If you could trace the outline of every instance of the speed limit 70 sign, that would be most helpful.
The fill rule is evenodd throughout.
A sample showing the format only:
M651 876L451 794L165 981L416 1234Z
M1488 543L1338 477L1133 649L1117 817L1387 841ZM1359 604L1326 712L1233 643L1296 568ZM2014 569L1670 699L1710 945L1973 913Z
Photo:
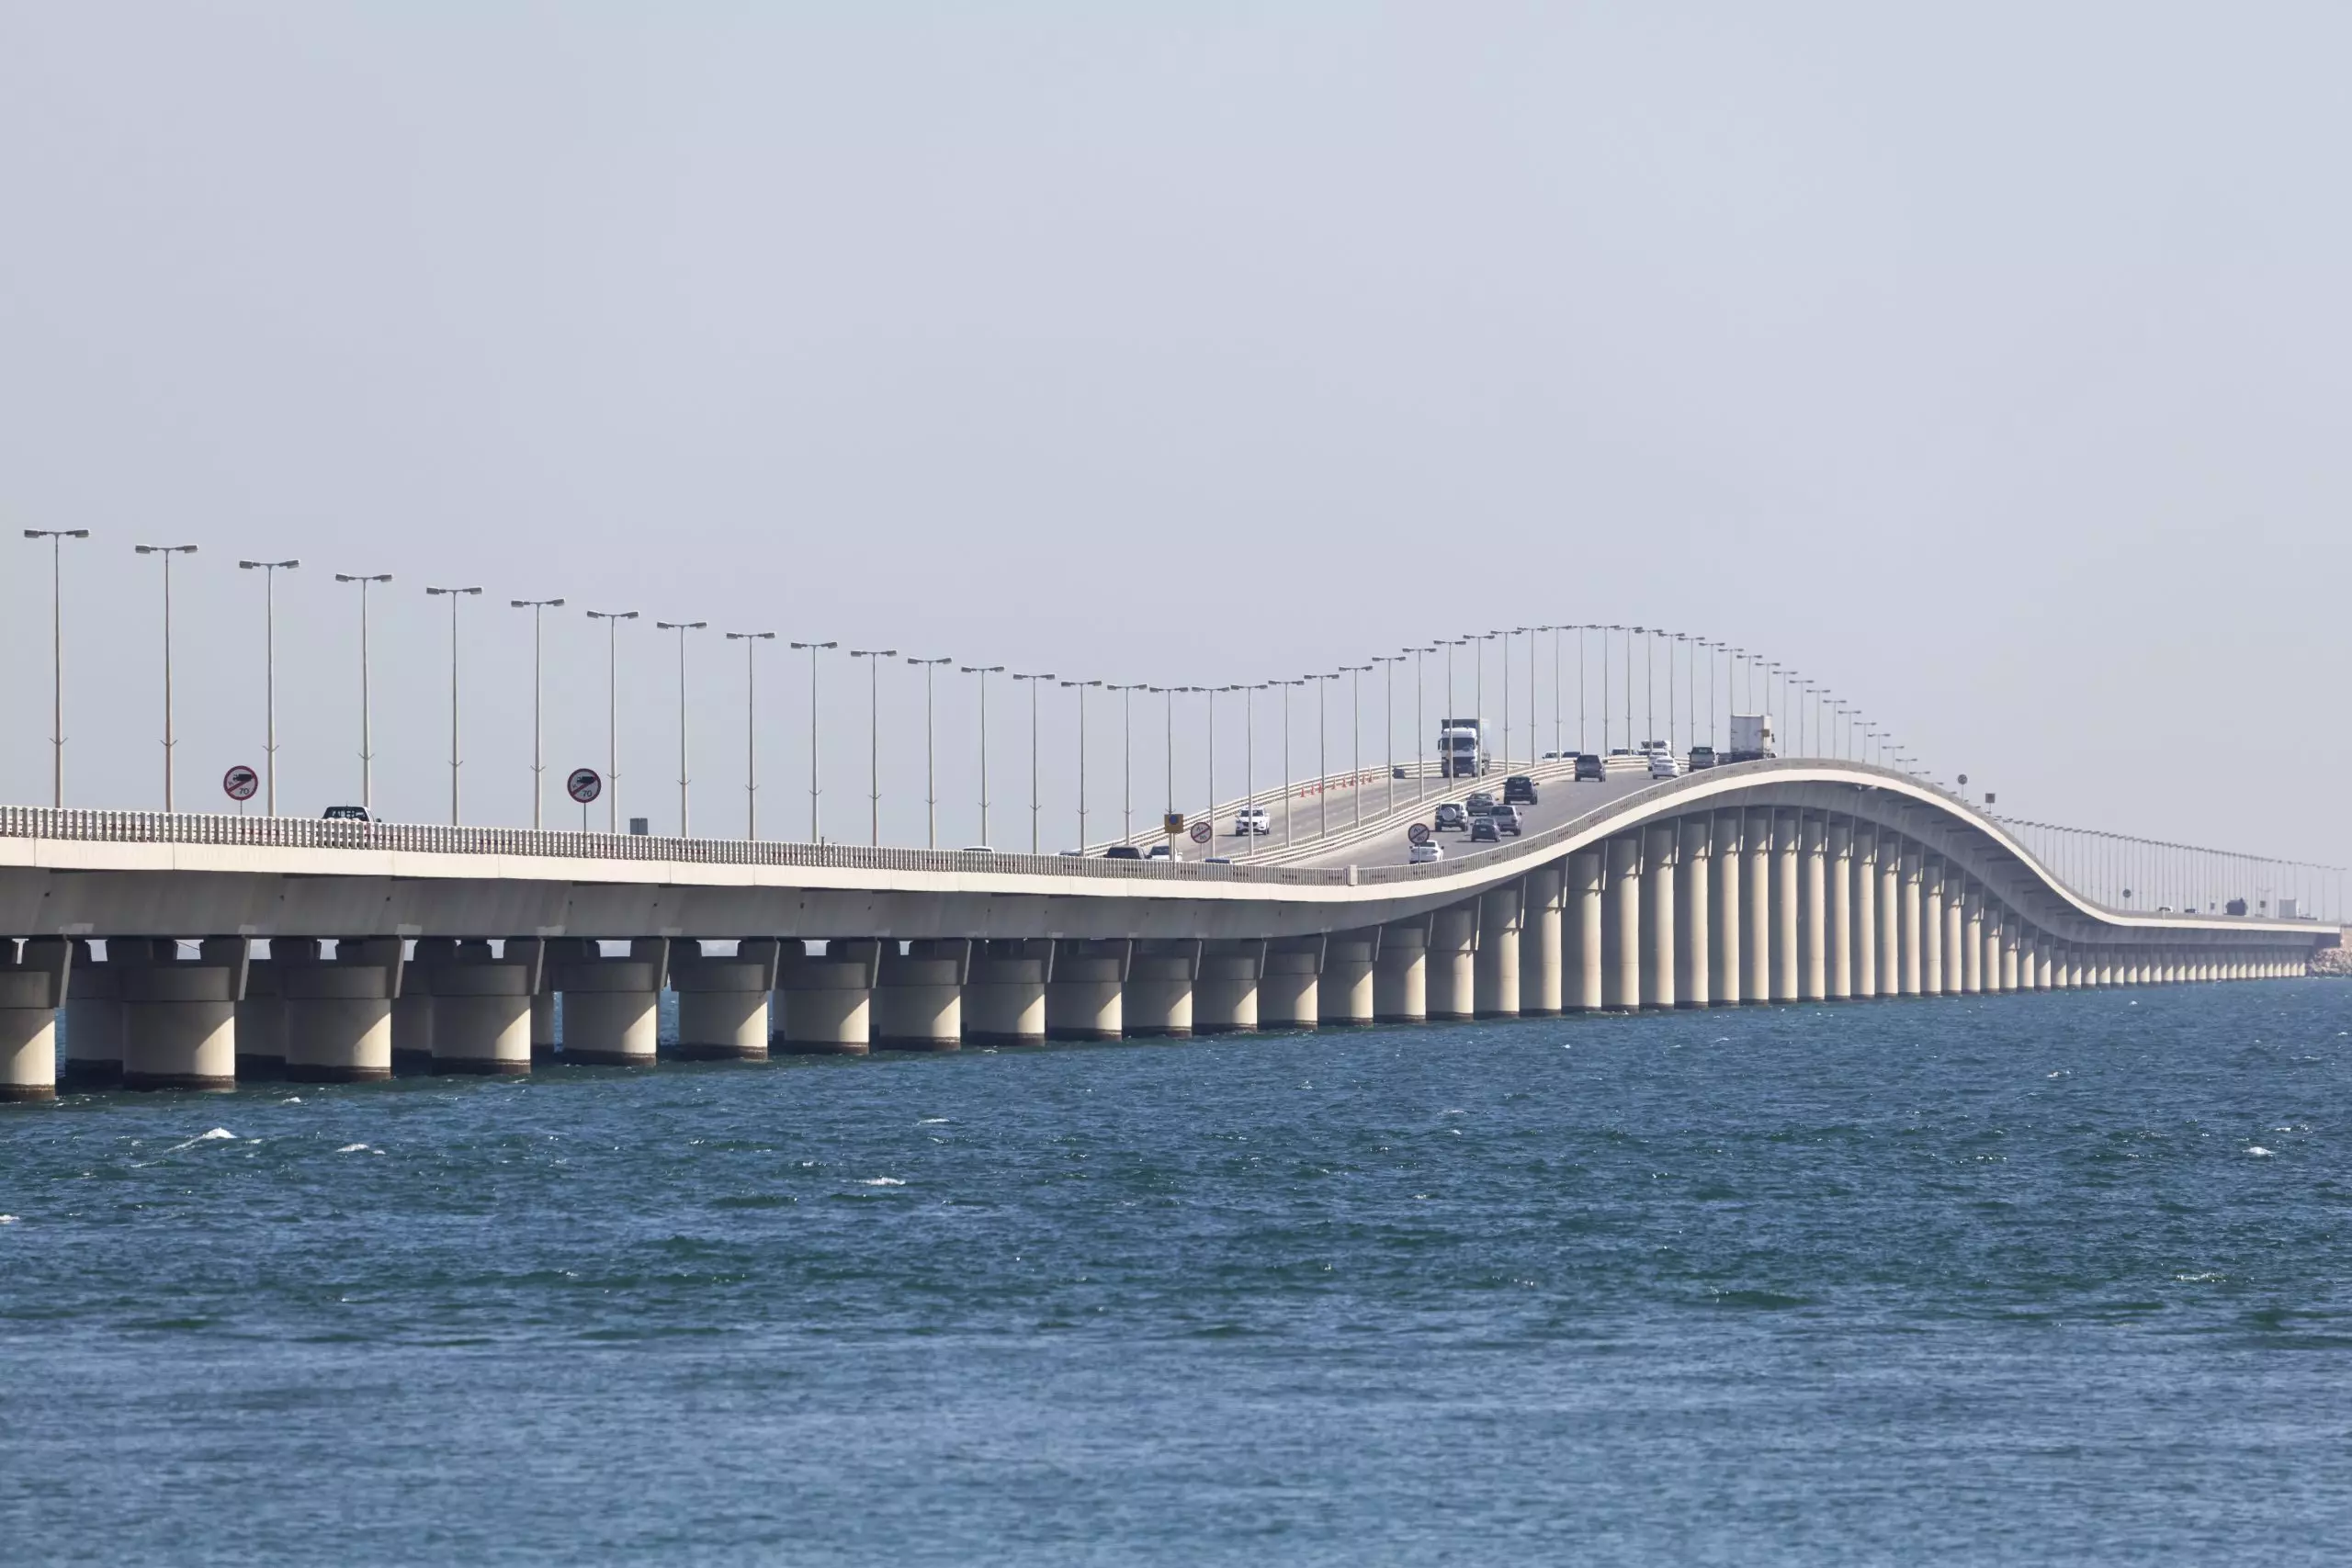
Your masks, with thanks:
M222 787L228 797L240 803L251 800L257 792L260 781L255 770L249 766L241 764L229 768L223 775Z
M582 767L573 771L567 778L566 790L571 798L583 806L594 801L601 795L602 783L601 776L593 769Z

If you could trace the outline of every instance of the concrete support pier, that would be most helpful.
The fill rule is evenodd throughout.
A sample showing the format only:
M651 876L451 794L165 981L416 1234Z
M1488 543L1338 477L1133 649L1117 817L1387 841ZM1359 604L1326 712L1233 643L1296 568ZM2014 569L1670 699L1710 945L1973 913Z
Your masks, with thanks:
M236 1008L237 1076L240 1081L266 1081L285 1076L288 1031L279 978L280 968L319 962L320 942L315 939L280 938L270 941L268 955L250 960L245 992Z
M1851 903L1851 938L1853 952L1853 997L1866 1000L1882 995L1880 981L1881 961L1877 911L1879 880L1877 869L1878 836L1875 827L1856 825L1853 835Z
M1677 969L1675 884L1679 866L1679 837L1671 823L1659 823L1645 829L1640 835L1642 886L1639 956L1639 1006L1648 1010L1671 1010L1676 1004L1676 973Z
M1556 1016L1566 1008L1563 958L1563 901L1566 880L1563 863L1555 862L1530 872L1524 879L1519 942L1520 1011L1523 1016Z
M1807 1001L1825 1001L1829 994L1826 822L1808 812L1801 817L1798 827L1799 847L1796 871L1798 981L1798 998Z
M962 939L926 939L900 942L887 940L880 942L871 1005L871 1044L876 1049L932 1053L958 1051L964 1039L964 996L973 964L974 942ZM682 1018L685 998L681 990Z
M286 1032L285 1076L292 1081L311 1083L378 1081L392 1076L393 1010L407 974L402 942L399 938L345 939L337 941L333 961L288 967L279 975Z
M435 1013L432 983L438 970L455 960L457 943L453 938L422 938L412 943L401 989L392 1006L392 1066L398 1072L429 1072L433 1055Z
M1892 831L1882 833L1877 865L1879 879L1877 900L1880 996L1897 997L1904 995L1905 953L1903 942L1904 863L1905 846Z
M1431 1021L1467 1021L1476 1015L1476 964L1478 942L1479 908L1475 899L1436 909L1430 920L1426 969L1426 1017Z
M1046 995L1046 1031L1049 1037L1061 1040L1114 1041L1125 1035L1124 992L1134 953L1133 941L1062 941L1056 955Z
M1519 1013L1521 984L1520 965L1521 919L1521 891L1515 884L1491 890L1478 899L1477 936L1474 963L1473 1012L1479 1018L1516 1017Z
M827 942L821 955L786 943L779 961L776 995L781 1004L781 1030L772 1036L772 1049L797 1055L866 1055L871 1050L873 998L880 966L882 943L875 939L834 939Z
M1050 939L986 941L975 944L962 1000L963 1038L969 1043L996 1045L1025 1045L1042 1043L1046 1037L1046 986L1056 945Z
M1317 981L1317 1022L1329 1025L1356 1026L1372 1024L1377 1017L1375 970L1381 938L1380 927L1334 933L1324 944L1321 969Z
M659 997L667 981L669 941L662 938L639 938L631 942L628 957L604 957L595 942L572 943L554 965L553 984L562 996L562 1058L571 1064L650 1067L656 1060Z
M1737 1006L1744 995L1742 869L1744 857L1743 814L1735 810L1716 813L1713 820L1711 872L1713 880L1709 901L1710 998L1714 1006Z
M59 1011L66 1003L74 944L63 938L29 938L20 945L15 939L0 938L0 1103L53 1099L57 1086L56 1029Z
M431 1070L437 1074L526 1074L531 1068L530 1020L532 998L538 985L544 943L537 940L511 939L504 959L494 955L487 940L460 942L454 961L439 965L432 975L434 1033Z
M224 1090L235 1088L235 1006L243 996L250 951L246 938L205 938L194 963L173 957L123 970L122 982L125 1021L123 1086L127 1089Z
M1204 944L1199 939L1139 942L1130 963L1122 1000L1122 1028L1130 1038L1188 1038L1193 1033L1194 991Z
M1800 998L1799 890L1799 816L1794 811L1778 810L1772 813L1771 897L1772 919L1770 996L1774 1002L1792 1002Z
M102 1089L119 1086L122 1073L123 1013L119 983L122 968L131 963L147 961L151 949L146 938L107 942L106 963L97 963L86 939L73 939L65 1006L65 1058L60 1077L67 1088ZM127 951L134 947L138 950L135 961Z
M1608 840L1606 848L1607 875L1602 926L1603 1005L1608 1010L1627 1011L1637 1010L1641 998L1641 843L1635 836L1628 835Z
M1563 927L1565 1007L1573 1011L1596 1011L1604 1007L1603 954L1603 857L1599 851L1587 849L1567 856Z
M1675 1002L1680 1008L1704 1008L1711 1005L1713 975L1712 941L1713 818L1702 815L1680 822L1674 913L1675 972Z
M682 1060L764 1060L769 1056L774 1031L771 997L779 980L782 943L774 939L740 940L733 956L707 955L700 941L679 939L671 944L669 982L678 997L679 1038L673 1053Z
M1194 986L1193 1027L1202 1035L1251 1032L1259 1028L1261 979L1267 944L1264 941L1226 941L1209 942L1200 959L1199 976Z
M1428 1019L1428 988L1430 918L1390 923L1383 928L1375 967L1375 1005L1379 1022L1422 1022Z
M1922 994L1938 997L1945 993L1943 972L1944 939L1943 890L1945 869L1940 857L1925 856L1922 862L1922 914L1921 919Z
M1320 982L1329 945L1327 939L1319 936L1279 940L1270 943L1264 961L1259 992L1260 1024L1264 1030L1297 1030L1317 1028L1320 1019Z
M1827 996L1832 1000L1849 1000L1854 996L1852 912L1852 829L1850 822L1831 821L1826 825L1825 877L1826 899L1825 924L1828 948Z
M1772 813L1765 808L1746 811L1743 830L1746 856L1742 873L1746 903L1742 922L1743 975L1740 996L1747 1005L1767 1006L1772 998L1775 969L1773 944L1779 934L1774 922Z

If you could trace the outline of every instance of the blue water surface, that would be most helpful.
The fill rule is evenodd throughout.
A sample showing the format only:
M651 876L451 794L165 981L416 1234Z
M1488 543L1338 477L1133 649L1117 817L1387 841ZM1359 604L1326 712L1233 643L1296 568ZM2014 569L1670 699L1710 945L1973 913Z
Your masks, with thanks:
M347 1089L261 1084L229 1096L103 1094L0 1112L0 1561L126 1563L726 1562L2336 1562L2352 1550L2351 984L2319 980L835 1060L541 1071L526 1081L417 1078Z

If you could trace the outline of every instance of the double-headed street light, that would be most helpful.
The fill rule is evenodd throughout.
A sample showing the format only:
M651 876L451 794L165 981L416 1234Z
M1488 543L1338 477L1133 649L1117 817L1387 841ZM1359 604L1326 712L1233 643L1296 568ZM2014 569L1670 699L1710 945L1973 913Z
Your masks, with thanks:
M897 649L850 649L851 658L868 660L869 678L869 758L870 846L878 846L878 668L880 660L898 657Z
M1122 694L1123 747L1123 842L1132 842L1133 773L1132 694L1136 691L1151 689L1142 682L1105 683L1105 688Z
M1032 746L1032 855L1040 853L1039 726L1038 694L1040 686L1057 678L1050 672L1039 673L1014 673L1012 678L1017 682L1027 682L1032 694L1031 716Z
M52 748L52 805L62 808L62 750L63 745L62 659L62 541L67 538L86 539L91 536L88 529L45 530L26 528L23 535L29 539L49 539L52 545L52 695L53 699Z
M1352 775L1351 790L1354 807L1354 826L1361 828L1363 812L1361 725L1361 674L1374 668L1371 662L1365 664L1342 666L1341 671L1351 675Z
M427 596L448 596L451 600L450 673L451 714L451 826L458 826L460 820L459 771L460 765L459 718L459 652L458 630L458 605L462 596L479 596L482 592L481 587L426 587Z
M608 832L619 832L616 705L616 631L619 622L639 619L639 613L636 611L611 613L588 610L587 618L606 622L608 634L608 764L604 794L608 805Z
M1057 682L1061 688L1076 690L1078 698L1077 757L1077 818L1078 829L1077 845L1082 852L1089 842L1087 832L1087 791L1086 689L1102 687L1104 683L1098 680L1064 680Z
M989 830L989 800L988 776L987 706L988 676L993 673L1004 672L1005 666L959 666L959 672L977 674L979 678L978 716L979 723L979 842L982 847L992 847Z
M809 840L812 844L821 842L820 813L820 788L819 713L819 653L838 648L838 641L793 641L787 645L793 649L809 651L810 687L809 705L810 821Z
M356 583L360 590L361 716L362 727L360 759L362 762L361 807L372 815L372 739L370 707L369 622L367 592L370 585L391 582L392 574L353 574L336 573L334 580L339 583Z
M563 606L567 601L559 597L540 600L510 599L510 608L532 608L534 615L534 679L532 772L534 776L532 826L535 831L542 827L544 780L542 711L543 674L542 653L542 621L544 608Z
M754 840L758 838L756 818L756 686L755 650L758 642L775 640L777 634L773 631L723 633L724 639L742 641L746 646L746 840Z
M163 558L164 617L163 624L164 681L164 808L166 813L174 811L174 751L175 746L172 655L171 560L174 555L197 553L197 544L160 547L142 545L133 547L139 555L160 555Z
M938 667L955 662L953 656L921 658L910 656L908 663L924 668L925 680L927 844L929 848L937 849L937 804L934 739L933 674Z
M690 798L689 731L686 672L686 632L707 628L707 622L674 623L656 620L656 629L677 631L678 635L678 695L680 818L679 838L690 837Z
M299 569L300 560L262 561L240 559L240 570L260 570L265 572L266 591L265 624L266 662L266 814L276 816L276 780L275 755L277 749L275 734L274 634L274 581L277 570Z

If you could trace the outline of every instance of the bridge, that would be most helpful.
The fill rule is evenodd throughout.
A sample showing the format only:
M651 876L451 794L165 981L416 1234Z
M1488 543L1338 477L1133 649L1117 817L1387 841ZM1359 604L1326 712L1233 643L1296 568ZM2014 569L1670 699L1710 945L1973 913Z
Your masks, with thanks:
M2297 976L2340 932L2302 915L2119 908L2064 878L2023 831L1910 772L1849 758L1750 761L1663 779L1572 784L1545 772L1542 809L1521 838L1430 863L1397 863L1398 834L1364 838L1365 798L1274 862L1156 861L251 817L0 807L0 1097L36 1100L56 1092L61 1013L67 1084L228 1089L244 1076L352 1082L417 1070L522 1074L537 1060L650 1066L661 992L677 993L681 1056L761 1059L772 1052L852 1053L1621 1010L1923 998ZM1373 830L1434 802L1396 802L1391 774Z

